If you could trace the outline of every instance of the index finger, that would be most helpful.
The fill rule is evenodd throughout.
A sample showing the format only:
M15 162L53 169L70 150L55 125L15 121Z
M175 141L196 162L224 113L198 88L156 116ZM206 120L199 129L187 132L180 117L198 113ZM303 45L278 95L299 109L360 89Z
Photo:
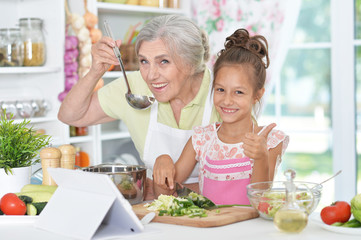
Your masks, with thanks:
M174 188L174 181L173 177L167 177L168 185L169 188L173 190Z
M264 137L268 136L268 135L273 128L277 126L276 125L275 123L273 123L269 124L265 129L264 127L263 131L261 130L262 131L257 134Z

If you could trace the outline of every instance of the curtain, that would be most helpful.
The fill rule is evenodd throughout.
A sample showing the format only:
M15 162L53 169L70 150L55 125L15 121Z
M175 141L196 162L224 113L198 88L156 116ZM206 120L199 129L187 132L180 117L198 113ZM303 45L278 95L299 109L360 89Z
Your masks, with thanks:
M192 1L191 7L192 11L191 16L199 26L207 32L209 36L210 46L210 58L208 65L211 69L217 57L217 53L224 48L224 44L225 38L229 36L236 30L240 28L244 28L248 30L251 35L258 34L265 36L269 45L270 66L267 70L266 89L265 100L279 78L279 74L288 49L288 45L297 21L301 0L207 0L200 0L198 1Z

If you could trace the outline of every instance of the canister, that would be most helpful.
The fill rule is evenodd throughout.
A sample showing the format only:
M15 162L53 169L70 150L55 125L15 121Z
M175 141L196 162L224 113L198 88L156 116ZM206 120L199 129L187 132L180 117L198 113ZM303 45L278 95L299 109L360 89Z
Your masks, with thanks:
M20 29L16 28L4 28L0 29L0 67L5 67L22 66L23 64L23 53L24 47L21 38L20 33Z
M41 66L45 64L46 58L46 51L45 38L43 32L43 20L39 18L20 18L19 21L21 35L24 45L24 66Z

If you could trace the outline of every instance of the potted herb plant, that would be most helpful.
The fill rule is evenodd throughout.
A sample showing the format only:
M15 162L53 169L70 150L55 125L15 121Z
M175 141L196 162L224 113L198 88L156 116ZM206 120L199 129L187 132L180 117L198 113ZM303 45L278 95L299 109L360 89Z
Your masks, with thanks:
M28 127L31 121L25 119L21 122L16 122L12 119L13 115L8 116L4 110L0 117L0 198L5 194L9 192L18 192L26 184L30 183L31 170L31 166L41 161L38 154L41 149L49 144L50 140L49 136L37 133L32 127Z

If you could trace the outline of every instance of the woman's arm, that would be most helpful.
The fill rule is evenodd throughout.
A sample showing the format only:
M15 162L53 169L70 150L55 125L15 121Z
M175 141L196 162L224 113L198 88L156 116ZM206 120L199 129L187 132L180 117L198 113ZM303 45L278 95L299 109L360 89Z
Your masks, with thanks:
M161 194L170 195L174 193L175 189L175 182L181 183L187 179L192 172L197 162L195 159L195 152L193 148L192 141L191 137L186 144L178 161L174 165L173 161L169 155L162 155L158 157L156 161L154 166L153 171L154 194L156 198Z
M97 93L93 91L98 81L112 64L119 65L111 47L115 44L113 40L107 37L104 37L92 46L92 66L88 73L77 82L72 88L62 103L58 113L59 120L67 124L75 126L84 126L108 122L114 120L106 115L102 109L99 102ZM120 45L119 40L116 44Z

